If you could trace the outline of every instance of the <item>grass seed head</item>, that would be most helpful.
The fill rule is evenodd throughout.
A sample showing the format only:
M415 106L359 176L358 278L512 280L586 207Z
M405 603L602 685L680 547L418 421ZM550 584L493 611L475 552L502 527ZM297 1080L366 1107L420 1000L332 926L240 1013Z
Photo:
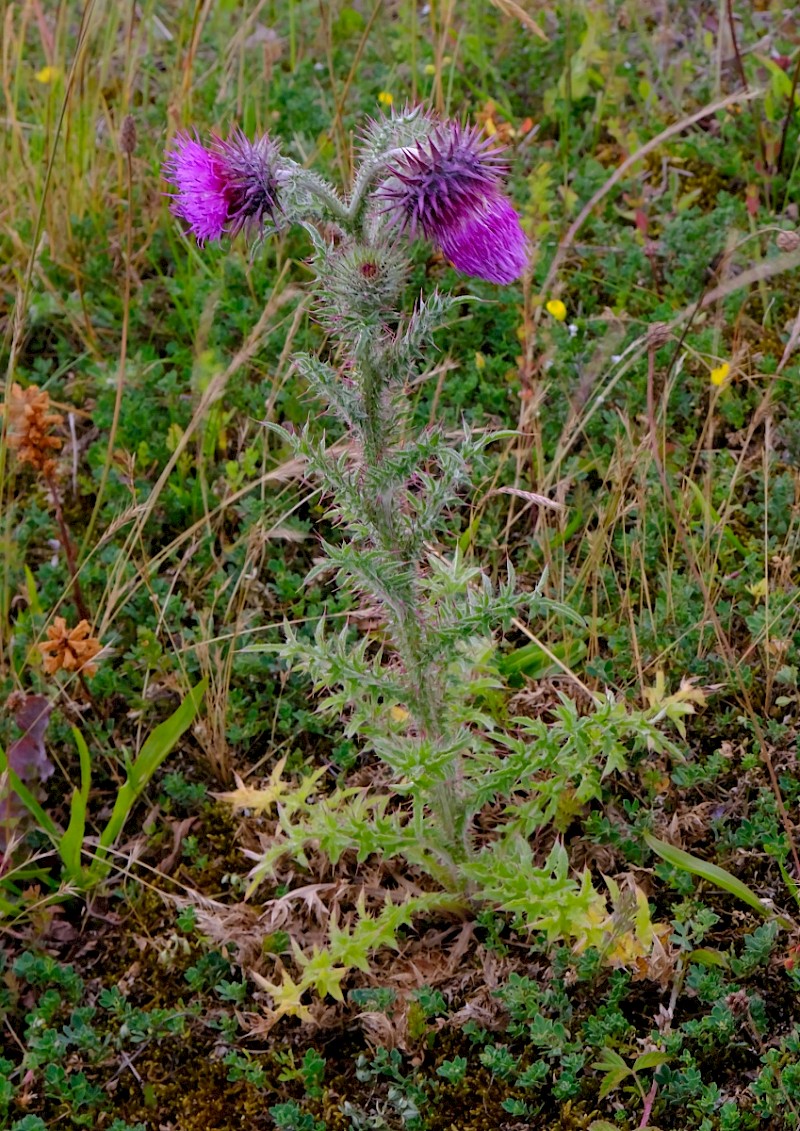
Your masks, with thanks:
M130 115L125 115L120 132L120 147L122 152L130 156L135 151L137 139L137 133L134 118Z

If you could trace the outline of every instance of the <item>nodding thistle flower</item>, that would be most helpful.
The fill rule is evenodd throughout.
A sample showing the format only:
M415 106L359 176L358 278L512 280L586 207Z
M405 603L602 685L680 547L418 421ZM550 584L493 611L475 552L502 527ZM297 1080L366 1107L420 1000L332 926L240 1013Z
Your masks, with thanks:
M419 233L439 246L460 272L505 285L519 278L527 265L527 241L516 212L502 191L500 179L506 168L497 150L491 150L491 140L481 138L478 129L447 122L437 125L428 135L404 150L389 166L390 177L379 187L378 194L385 202L392 221L413 238Z
M275 213L279 211L277 169L278 147L266 134L251 142L237 126L227 140L215 138L215 149L222 163L226 177L229 203L228 230L233 236L245 228L249 234L263 234L268 227L275 229L278 225Z
M188 133L179 133L165 159L163 169L165 179L176 185L172 207L173 212L186 222L199 243L220 239L225 232L234 235L246 227L251 232L263 233L268 221L276 227L275 213L279 208L277 197L278 184L276 170L277 146L265 135L251 142L238 128L228 139L214 137L212 147L206 147Z
M219 156L187 133L180 133L175 137L174 148L167 153L163 167L164 178L177 186L172 205L172 211L187 223L199 244L220 239L227 223L229 210L229 191L224 169Z

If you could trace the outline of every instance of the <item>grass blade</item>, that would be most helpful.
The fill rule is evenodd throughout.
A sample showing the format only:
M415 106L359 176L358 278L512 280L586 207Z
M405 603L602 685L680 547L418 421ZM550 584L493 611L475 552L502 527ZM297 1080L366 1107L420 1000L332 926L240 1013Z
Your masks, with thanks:
M729 893L766 917L775 917L775 911L763 903L756 893L742 881L726 870L665 842L645 832L643 837L650 849L672 866L691 873L705 880L712 885ZM782 924L787 926L787 921L776 916Z
M70 806L70 818L68 826L59 843L59 855L69 878L75 882L80 882L83 876L81 864L81 854L85 833L86 816L91 780L91 765L89 751L83 736L77 728L73 727L72 732L78 748L80 764L80 788L73 791Z
M105 850L115 843L135 802L155 772L194 720L199 709L208 681L204 679L192 689L170 717L157 726L145 742L138 756L129 767L125 783L120 787L111 816L100 837L97 863L100 867L99 874L105 874L108 866L103 866Z

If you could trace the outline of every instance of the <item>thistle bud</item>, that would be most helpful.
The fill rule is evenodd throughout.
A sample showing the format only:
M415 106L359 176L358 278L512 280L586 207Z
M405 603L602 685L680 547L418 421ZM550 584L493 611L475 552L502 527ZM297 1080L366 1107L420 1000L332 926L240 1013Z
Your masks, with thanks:
M323 283L324 318L328 321L331 314L335 320L344 312L357 319L368 321L373 317L383 315L395 309L408 275L407 258L392 246L365 247L360 245L345 245L331 254L320 268L320 277Z

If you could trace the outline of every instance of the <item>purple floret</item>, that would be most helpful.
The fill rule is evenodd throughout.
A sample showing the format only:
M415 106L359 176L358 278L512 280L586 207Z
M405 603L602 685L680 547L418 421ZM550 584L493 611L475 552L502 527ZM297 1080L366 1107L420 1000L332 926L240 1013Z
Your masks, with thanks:
M500 284L509 284L520 278L524 272L528 262L527 239L521 227L518 215L508 200L500 193L485 198L480 209L467 215L461 224L454 224L441 234L439 242L443 252L460 272Z
M473 128L466 129L455 123L442 123L428 136L407 149L390 168L391 177L378 189L393 223L413 237L419 233L439 246L461 272L499 283L509 283L520 277L527 263L527 242L516 213L501 191L501 177L506 168L497 150Z
M164 177L178 187L174 196L171 210L189 225L199 244L221 238L228 220L230 205L230 188L221 156L206 148L187 133L179 133L174 140L174 148L167 153L163 167Z
M172 211L186 222L199 243L220 239L224 233L235 235L245 227L250 234L262 233L268 220L273 224L278 210L276 167L277 147L266 135L252 142L237 128L227 140L214 136L212 148L207 148L187 133L179 133L163 164L164 177L176 186L172 206Z
M234 235L244 228L251 234L262 233L268 222L277 228L276 213L279 209L278 198L278 184L275 171L278 147L266 134L251 142L241 130L236 128L228 139L215 138L215 149L222 162L226 177L229 202L229 232Z

